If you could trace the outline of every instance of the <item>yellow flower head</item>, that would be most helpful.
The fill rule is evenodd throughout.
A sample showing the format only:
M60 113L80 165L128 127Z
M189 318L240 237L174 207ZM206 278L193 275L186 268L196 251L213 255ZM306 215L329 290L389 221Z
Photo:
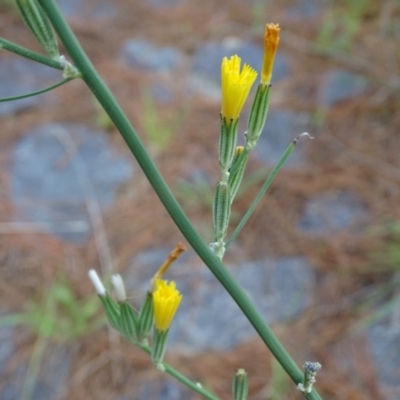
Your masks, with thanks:
M270 84L271 81L274 62L275 55L279 44L279 35L280 29L279 24L266 24L266 27L264 37L264 51L263 64L261 78L261 82L263 85Z
M229 120L235 120L238 118L252 86L257 76L257 72L245 63L241 72L240 69L241 59L236 54L229 59L226 57L223 58L221 66L222 99L222 111L221 109L222 116Z
M165 331L169 329L172 320L177 310L181 300L182 296L176 288L176 283L172 280L169 284L166 280L156 279L156 289L153 294L154 313L155 323L156 329L163 331Z

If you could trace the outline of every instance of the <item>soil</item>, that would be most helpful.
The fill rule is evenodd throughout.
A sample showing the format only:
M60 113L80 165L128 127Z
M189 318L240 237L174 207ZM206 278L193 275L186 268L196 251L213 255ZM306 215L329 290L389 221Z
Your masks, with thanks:
M128 38L145 38L158 46L174 46L189 58L200 43L206 40L220 41L229 36L262 43L263 22L281 23L281 48L295 61L291 77L274 87L272 102L312 115L315 122L310 133L316 137L306 150L307 166L282 171L238 238L238 245L248 259L259 259L267 252L272 256L304 255L310 260L317 275L315 302L299 319L272 326L273 330L300 365L306 359L317 360L323 365L316 384L323 399L375 399L384 397L370 350L364 336L347 336L357 323L373 313L369 301L381 290L386 290L380 305L395 297L394 289L386 289L395 277L398 266L399 237L392 228L400 218L400 166L399 113L400 63L398 46L400 10L397 1L369 2L354 18L356 29L343 48L336 40L346 33L346 26L338 24L329 40L322 41L321 32L338 15L350 15L352 10L347 1L326 4L313 16L308 18L289 15L290 1L273 2L211 1L182 0L163 7L154 7L148 2L114 2L119 14L114 18L84 21L71 18L71 26L100 74L106 81L151 152L166 181L174 188L179 177L187 177L188 165L195 165L207 173L213 182L218 182L217 145L219 102L196 95L183 97L186 84L177 76L161 76L132 69L123 64L118 56L121 43ZM26 309L28 303L48 292L62 269L78 299L87 299L94 293L86 274L90 268L100 269L99 253L94 234L84 246L77 246L48 234L12 232L3 233L0 248L0 300L2 313L14 313ZM162 380L162 374L154 369L146 354L128 344L104 327L94 332L88 331L73 339L51 338L50 343L67 345L71 353L71 372L62 399L107 399L138 398L137 389L142 383ZM185 242L141 172L137 170L134 178L123 185L114 204L103 215L108 243L117 271L124 271L135 254L150 248L175 246L177 242ZM297 399L300 394L276 366L261 340L254 338L234 350L196 355L168 354L168 361L193 379L212 389L220 399L230 399L232 377L238 368L245 367L250 377L250 399ZM7 167L9 151L29 128L45 122L65 122L88 123L99 113L84 82L75 81L56 90L58 101L45 107L27 109L12 116L1 116L1 174L0 221L7 223L14 206L9 199L9 177ZM309 236L300 231L296 222L305 204L318 192L351 190L361 198L371 215L369 226L361 232L342 231L326 236ZM167 123L185 106L185 116L174 131L172 140L162 149L156 148L145 134L143 94L156 79L161 79L183 95L157 107L159 121ZM321 106L316 94L321 83L316 77L331 69L341 67L367 76L371 84L366 92L329 107ZM34 50L41 51L12 7L0 2L0 36ZM31 359L38 334L25 326L19 326L14 337L15 349L4 373L2 388L17 372L18 366ZM183 201L183 206L203 236L209 239L211 215L208 203ZM259 188L256 184L235 205L234 212L243 215ZM114 127L106 129L112 144L126 157L130 153ZM249 167L252 172L261 166L253 159Z

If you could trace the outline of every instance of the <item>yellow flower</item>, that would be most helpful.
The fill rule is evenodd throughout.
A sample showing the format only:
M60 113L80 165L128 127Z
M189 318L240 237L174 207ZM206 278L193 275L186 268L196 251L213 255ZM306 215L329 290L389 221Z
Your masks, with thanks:
M245 63L241 72L240 69L241 59L236 54L229 59L226 57L223 58L221 66L222 99L222 111L221 109L222 116L229 120L236 120L238 117L248 96L250 90L257 76L257 72Z
M264 51L263 64L261 78L261 84L265 85L270 84L271 81L274 62L275 55L279 44L279 35L280 29L279 24L273 24L271 23L266 25L264 37Z
M168 330L172 320L177 310L181 300L182 296L176 288L176 283L172 280L169 284L166 280L156 279L156 289L153 294L154 314L156 330L164 331Z

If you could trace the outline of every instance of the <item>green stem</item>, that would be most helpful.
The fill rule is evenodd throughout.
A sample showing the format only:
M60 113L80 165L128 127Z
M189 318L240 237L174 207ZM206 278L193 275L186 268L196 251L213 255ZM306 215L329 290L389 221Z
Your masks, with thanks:
M192 381L183 375L178 371L165 362L161 363L165 368L165 372L166 372L173 377L189 388L203 396L205 398L211 400L218 400L218 398L196 383ZM142 344L136 343L135 344L151 356L151 347Z
M17 100L30 97L44 93L63 85L74 79L75 78L67 78L53 85L38 91L33 92L22 95L15 96L4 98L0 98L0 102L4 102Z
M278 361L296 384L303 382L303 374L269 327L244 291L221 262L204 242L185 214L170 190L131 124L114 97L95 69L63 16L54 0L39 0L39 1L52 23L58 35L68 52L75 65L82 74L82 78L92 91L123 137L159 198L181 232L196 252L236 302L265 343ZM321 398L314 389L310 394L306 395L307 399L316 400Z
M65 66L61 62L54 60L40 54L31 51L25 48L0 37L0 49L4 49L32 60L43 64L56 69L63 70Z
M253 212L261 199L264 195L267 190L277 174L283 165L294 149L297 142L296 138L289 146L275 167L271 172L251 205L236 228L227 241L225 247L228 248L229 246L237 236L248 220Z

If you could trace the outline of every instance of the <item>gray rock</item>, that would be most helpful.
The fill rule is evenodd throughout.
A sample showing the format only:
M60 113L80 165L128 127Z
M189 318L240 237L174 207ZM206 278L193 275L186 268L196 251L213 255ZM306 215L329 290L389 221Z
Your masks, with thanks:
M140 70L152 72L169 72L175 69L182 61L182 55L176 48L170 47L163 47L161 48L157 47L147 40L131 39L124 42L122 46L122 58L127 65L133 68Z
M245 42L235 39L228 39L221 43L209 42L201 44L196 50L192 58L192 72L189 80L191 89L204 95L216 98L220 95L220 86L221 64L223 57L229 57L236 54L242 58L242 63L250 64L255 69L260 71L262 65L263 55L263 48L251 42ZM291 72L289 59L285 53L278 52L276 56L272 82L275 83L287 77Z
M320 88L319 87L318 96L319 101L323 106L330 107L342 101L348 100L365 92L368 87L368 80L362 75L356 74L350 71L342 69L336 69L327 73Z
M184 0L148 0L148 2L152 7L157 8L169 7L178 4Z
M316 16L322 9L324 5L323 2L316 0L296 0L293 5L292 5L286 10L286 14L289 18L298 19L311 18Z
M62 72L46 66L21 57L7 57L2 54L0 58L1 65L0 72L0 98L16 96L25 94L39 90L49 86L53 83L62 80ZM0 103L0 116L11 115L26 109L39 105L44 102L48 102L49 98L55 99L54 93L49 92L41 95L13 101Z
M254 150L255 156L268 165L275 165L280 159L292 141L300 134L304 132L309 132L311 121L310 117L307 113L296 112L288 110L284 110L270 109L267 119L266 125ZM283 167L295 167L304 165L306 163L305 150L306 146L313 145L310 141L304 138L298 141L295 149L285 163Z
M173 99L173 95L170 89L163 85L159 83L155 83L151 86L150 91L150 93L152 97L153 98L160 103L166 104L171 102Z
M388 400L398 400L400 397L400 327L397 323L395 327L387 318L373 325L368 329L367 334L370 345L372 357L374 361L374 366L382 393L385 393L384 398Z
M86 21L103 19L110 18L116 16L118 12L118 8L114 3L107 0L98 0L87 2L88 1L83 2L80 0L59 0L58 3L61 9L66 16L71 18L78 19L86 20Z
M4 375L3 371L5 368L8 361L14 352L15 350L14 341L13 343L14 328L12 327L0 325L0 376ZM5 314L1 314L2 318Z
M67 388L67 380L69 376L71 360L71 354L67 346L60 346L54 347L50 346L46 350L43 358L39 377L33 393L32 400L56 400L64 398L64 395Z
M307 233L317 235L322 234L326 234L350 228L358 222L364 221L370 216L367 208L360 198L355 193L348 191L334 191L332 192L318 194L313 198L309 200L304 209L303 213L300 217L298 224L298 228Z
M132 163L111 150L106 133L89 128L83 125L57 124L45 124L33 129L17 143L12 155L11 174L11 197L18 211L17 220L21 215L31 221L45 224L49 230L62 238L79 243L87 239L90 232L87 210L87 203L95 198L101 207L109 207L114 200L118 186L132 175ZM72 150L72 159L68 154L66 148L72 142L78 151ZM68 227L72 221L78 221L75 227ZM59 137L68 143L62 144Z
M146 382L139 387L138 394L133 398L136 400L150 400L148 399L156 400L160 399L161 400L167 399L176 400L185 400L190 399L193 394L188 388L176 381L172 378L167 380Z
M41 361L40 371L35 380L31 400L58 400L64 398L70 368L71 356L68 348L64 346L53 346L47 346ZM17 371L7 383L0 396L1 399L8 400L13 400L21 398L22 391L27 379L29 379L26 375L28 368L28 364L22 364Z
M189 259L179 259L167 274L166 278L175 280L179 289L183 295L183 300L169 333L169 344L179 351L191 353L209 350L224 350L232 348L255 335L255 331L240 310L221 285L207 268L192 268L193 262ZM268 323L286 320L295 317L304 310L311 300L311 294L314 283L314 274L308 262L303 257L295 257L271 260L248 262L242 265L228 266L228 268L251 298ZM124 278L129 286L136 290L141 287L140 293L144 293L148 289L149 281L169 252L156 250L139 254L133 261L133 267ZM132 283L134 276L136 280Z

